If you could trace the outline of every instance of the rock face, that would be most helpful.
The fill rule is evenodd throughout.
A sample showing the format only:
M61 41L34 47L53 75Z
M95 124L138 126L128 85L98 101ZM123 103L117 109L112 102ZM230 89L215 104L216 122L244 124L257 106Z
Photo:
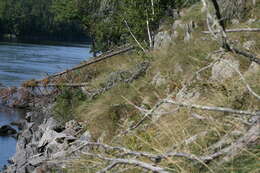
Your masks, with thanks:
M172 34L168 31L162 31L155 35L154 42L154 48L157 49L164 48L168 46L173 43L173 40L175 36L174 35L176 34Z
M258 74L260 74L260 67L257 63L253 62L252 62L248 69L249 70L245 72L245 75L248 76Z
M0 127L0 136L8 136L13 135L17 133L15 129L8 125L3 125L5 126Z
M185 34L183 40L186 41L190 41L192 38L192 32L197 28L197 24L193 21L188 22L184 22L180 20L176 20L173 24L170 30L166 30L158 32L155 36L154 39L154 49L158 49L165 48L169 47L171 44L175 44L176 40L176 38L180 35L178 31L178 29L183 30ZM162 26L161 28L163 28Z
M6 88L0 89L0 104L10 107L23 108L28 107L28 106L31 101L31 94L29 90L25 88L19 88L13 87L11 88Z
M227 79L231 78L238 73L232 68L239 70L239 65L240 67L239 61L234 59L233 57L229 57L228 59L221 60L212 67L212 74L211 78L212 80L222 82Z
M157 87L162 86L160 85L165 85L166 84L166 80L164 76L160 74L162 73L158 72L153 78L152 82L151 83Z
M84 142L91 140L91 135L87 132L83 133L83 124L77 122L73 120L68 122L64 126L53 118L52 118L49 105L45 109L39 108L37 112L33 112L27 113L27 120L25 124L23 121L23 128L18 138L16 149L16 153L10 160L11 164L7 166L3 173L9 173L20 172L18 173L36 172L40 170L44 172L49 172L54 169L60 170L63 165L52 163L51 165L45 161L58 160L63 160L70 159L78 156L81 150L77 150L71 155L69 154L77 148ZM82 150L86 150L86 148L82 148ZM5 130L9 128L4 127ZM84 133L81 135L79 134Z
M245 41L247 42L243 43L243 47L248 50L252 50L251 49L256 47L256 42L253 40L249 41Z

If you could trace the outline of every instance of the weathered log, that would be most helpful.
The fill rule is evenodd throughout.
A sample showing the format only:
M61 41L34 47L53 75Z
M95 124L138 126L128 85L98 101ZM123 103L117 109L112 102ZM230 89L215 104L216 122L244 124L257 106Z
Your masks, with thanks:
M260 115L259 112L254 112L242 110L238 110L229 108L222 107L208 106L200 105L185 103L177 102L173 100L169 99L166 99L161 102L166 103L167 103L176 105L182 107L192 108L197 109L209 111L221 112L234 114L245 115L258 116Z
M89 85L88 83L64 83L62 84L53 84L41 85L37 85L37 87L70 87L74 88L79 87L85 87Z
M231 50L237 54L248 58L251 62L254 62L258 64L259 66L260 64L260 58L257 58L256 55L253 54L249 52L245 51L242 50L235 47L231 47L233 48Z

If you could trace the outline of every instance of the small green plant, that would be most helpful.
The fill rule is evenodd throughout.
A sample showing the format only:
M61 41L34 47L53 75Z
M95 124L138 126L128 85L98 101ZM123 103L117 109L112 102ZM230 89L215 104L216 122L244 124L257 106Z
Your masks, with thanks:
M82 92L80 89L76 89L66 88L67 87L63 88L62 87L60 95L56 98L56 102L54 107L53 110L55 117L63 122L65 122L69 120L74 119L75 117L73 113L75 109L79 104L81 102L85 100L86 98L86 97Z

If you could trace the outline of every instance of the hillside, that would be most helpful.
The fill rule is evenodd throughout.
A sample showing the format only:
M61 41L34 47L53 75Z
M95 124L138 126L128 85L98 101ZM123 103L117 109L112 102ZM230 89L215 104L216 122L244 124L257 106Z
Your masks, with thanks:
M56 165L65 164L64 169L50 168L54 172L124 172L128 173L151 172L244 172L259 172L260 146L259 134L260 111L260 36L259 32L260 24L260 1L256 1L255 5L248 8L245 16L240 19L233 19L226 23L224 30L217 18L213 6L207 8L200 2L181 10L178 19L166 19L160 26L159 30L154 39L154 49L146 49L144 53L138 45L132 50L126 53L110 57L104 60L64 74L54 78L43 80L44 86L54 84L60 87L51 113L56 119L65 123L71 120L76 120L84 125L84 132L90 133L91 141L83 142L74 152L80 151L79 156L70 158L73 152L67 153L69 159L49 159ZM81 84L80 87L68 86L64 84ZM24 86L34 85L34 81L28 81ZM210 29L215 29L211 32L204 32ZM210 13L213 17L210 22Z
M259 116L257 112L260 108L259 96L260 90L260 65L234 52L221 49L217 41L213 39L211 34L202 33L208 29L206 22L206 12L202 12L202 4L198 3L187 9L181 10L181 17L177 20L164 23L155 39L155 49L145 53L133 51L124 55L120 55L87 67L70 75L73 83L88 83L87 87L83 87L83 91L66 89L58 98L54 111L59 118L67 120L73 118L87 123L86 128L93 137L93 144L85 144L94 148L87 153L83 153L81 158L74 161L68 172L95 172L104 168L112 172L141 172L150 171L141 164L148 164L155 169L161 169L167 172L259 172ZM227 32L227 36L239 49L254 53L259 59L260 51L260 34L256 32ZM242 21L234 20L227 25L227 29L250 28L259 28L260 6L259 0L256 5ZM137 72L137 77L132 82L127 81ZM241 114L237 111L249 111Z

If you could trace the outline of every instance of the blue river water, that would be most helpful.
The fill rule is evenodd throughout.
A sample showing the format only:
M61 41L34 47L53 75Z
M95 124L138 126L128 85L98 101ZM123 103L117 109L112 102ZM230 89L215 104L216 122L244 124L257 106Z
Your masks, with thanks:
M23 81L31 79L39 79L44 77L48 74L52 74L69 68L74 66L80 63L81 61L86 60L91 56L89 46L88 44L54 44L50 45L38 44L12 43L6 43L0 42L0 86L19 86ZM15 153L16 144L16 140L11 137L0 137L0 170L6 164L8 159ZM0 106L0 126L8 124L12 122L21 118L23 114L16 110L11 110Z

